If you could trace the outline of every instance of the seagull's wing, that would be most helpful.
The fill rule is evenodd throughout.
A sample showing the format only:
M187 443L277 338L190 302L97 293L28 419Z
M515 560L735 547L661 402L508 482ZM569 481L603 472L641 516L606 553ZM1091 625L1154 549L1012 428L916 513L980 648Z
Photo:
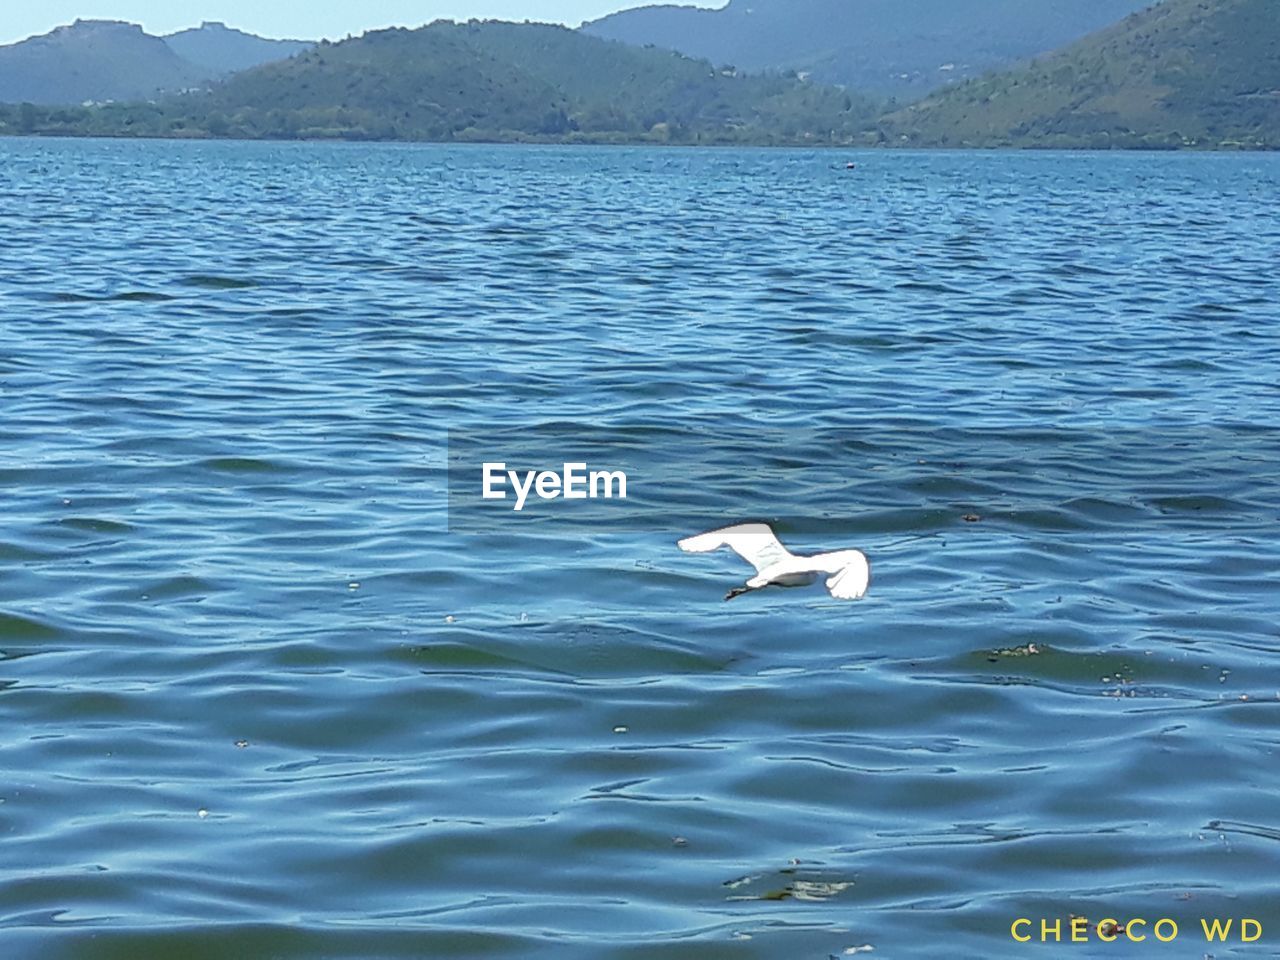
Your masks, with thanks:
M857 551L848 551L848 563L826 580L826 586L832 596L838 599L849 600L860 599L867 591L870 580L870 566L865 555Z
M752 565L758 573L779 562L793 557L779 541L769 526L761 522L736 525L705 533L678 541L678 545L683 551L697 553L709 552L727 546Z

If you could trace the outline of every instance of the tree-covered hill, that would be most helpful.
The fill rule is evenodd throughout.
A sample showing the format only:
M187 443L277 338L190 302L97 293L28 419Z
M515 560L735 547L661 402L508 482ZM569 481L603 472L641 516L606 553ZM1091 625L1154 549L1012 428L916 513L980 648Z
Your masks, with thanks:
M583 25L585 33L639 45L649 44L749 70L792 69L812 74L813 79L907 102L939 88L996 69L1005 69L1031 57L1050 51L1116 22L1154 0L732 0L717 10L668 5L644 6L620 12Z
M1183 147L1280 147L1280 3L1275 0L1168 0L1128 18L1121 23L1019 69L978 79L930 98L886 118L882 128L892 143L936 146Z
M65 133L120 135L441 140L654 140L684 142L845 142L864 131L876 115L872 103L837 89L804 83L793 76L744 77L668 51L630 47L551 25L472 21L466 24L440 22L416 30L390 29L334 44L323 44L290 59L235 75L206 93L192 93L147 104L60 110L0 109L0 132Z

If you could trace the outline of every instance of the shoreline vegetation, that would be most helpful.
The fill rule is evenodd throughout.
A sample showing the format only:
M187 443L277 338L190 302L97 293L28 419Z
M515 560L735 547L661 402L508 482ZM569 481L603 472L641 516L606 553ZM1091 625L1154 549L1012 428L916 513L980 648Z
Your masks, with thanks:
M960 82L913 103L881 102L843 88L812 83L793 72L751 75L654 47L635 47L551 25L494 21L439 22L413 30L395 27L335 43L324 42L294 57L232 75L211 86L146 102L50 106L0 103L0 135L231 140L833 147L1251 151L1280 149L1280 33L1274 29L1274 0L1167 0L1063 49L1017 68Z
M941 143L920 139L894 141L874 136L844 139L742 137L705 135L694 139L681 139L658 133L632 135L600 133L545 136L514 131L466 131L452 138L410 138L344 134L268 135L213 134L190 130L151 132L144 129L97 131L53 124L50 128L26 132L6 128L6 105L0 105L0 137L12 139L42 139L155 140L198 142L285 143L346 143L447 145L608 146L659 146L689 148L714 148L735 147L840 150L883 150L980 151L1101 152L1114 151L1147 152L1265 153L1280 151L1280 143L1248 141L1194 142L1139 135L1080 138L1066 137L1046 138L1030 142L1011 140L962 141Z
M542 136L520 132L467 131L452 138L419 138L313 134L288 136L224 134L218 135L186 130L151 132L139 129L105 132L70 127L23 132L5 127L5 105L0 105L0 137L12 139L158 140L200 142L289 143L391 143L435 145L628 146L706 147L711 148L735 147L839 150L1024 151L1255 153L1280 152L1280 142L1233 141L1192 142L1153 136L1054 137L1028 142L1009 140L960 141L941 143L920 139L896 141L870 136L842 140L824 139L712 136L684 139L658 134L576 134L565 136Z

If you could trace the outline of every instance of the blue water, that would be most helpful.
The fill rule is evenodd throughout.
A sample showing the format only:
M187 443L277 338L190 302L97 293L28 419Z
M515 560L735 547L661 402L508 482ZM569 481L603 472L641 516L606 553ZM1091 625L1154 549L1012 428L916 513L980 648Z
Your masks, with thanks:
M1015 918L1175 918L1178 944L1078 944L1073 956L1279 954L1280 546L1279 158L1267 156L864 153L853 158L805 151L600 149L2 140L0 160L0 951L13 958L643 958L1014 957L1068 950L1013 942ZM447 440L526 437L568 438L602 429L633 440L634 500L584 525L568 511L477 520L447 492ZM817 588L721 599L748 571L732 555L682 555L674 539L735 516L771 519L795 549L864 548L875 577L865 600L839 604ZM1199 917L1258 918L1265 935L1254 945L1205 945ZM678 465L695 454L717 471L694 482Z

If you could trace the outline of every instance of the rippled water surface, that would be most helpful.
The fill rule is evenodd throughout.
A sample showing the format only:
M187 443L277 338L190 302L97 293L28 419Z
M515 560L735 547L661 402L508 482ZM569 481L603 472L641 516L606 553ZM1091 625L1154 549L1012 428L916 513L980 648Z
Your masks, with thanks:
M1077 945L1077 955L1277 955L1280 848L1280 496L1279 159L1255 156L904 154L787 152L3 140L0 164L0 951L12 958L651 958L1006 957L1066 950L1013 943L1014 918L1176 918L1178 945ZM627 523L584 524L561 512L471 522L446 495L447 438L532 437L541 429L634 437L633 503ZM865 548L875 573L865 600L839 604L817 588L721 599L747 569L732 555L682 555L673 540L731 517L769 518L796 549ZM1260 919L1260 942L1207 946L1197 924L1201 916ZM677 466L693 450L713 469L696 483Z

